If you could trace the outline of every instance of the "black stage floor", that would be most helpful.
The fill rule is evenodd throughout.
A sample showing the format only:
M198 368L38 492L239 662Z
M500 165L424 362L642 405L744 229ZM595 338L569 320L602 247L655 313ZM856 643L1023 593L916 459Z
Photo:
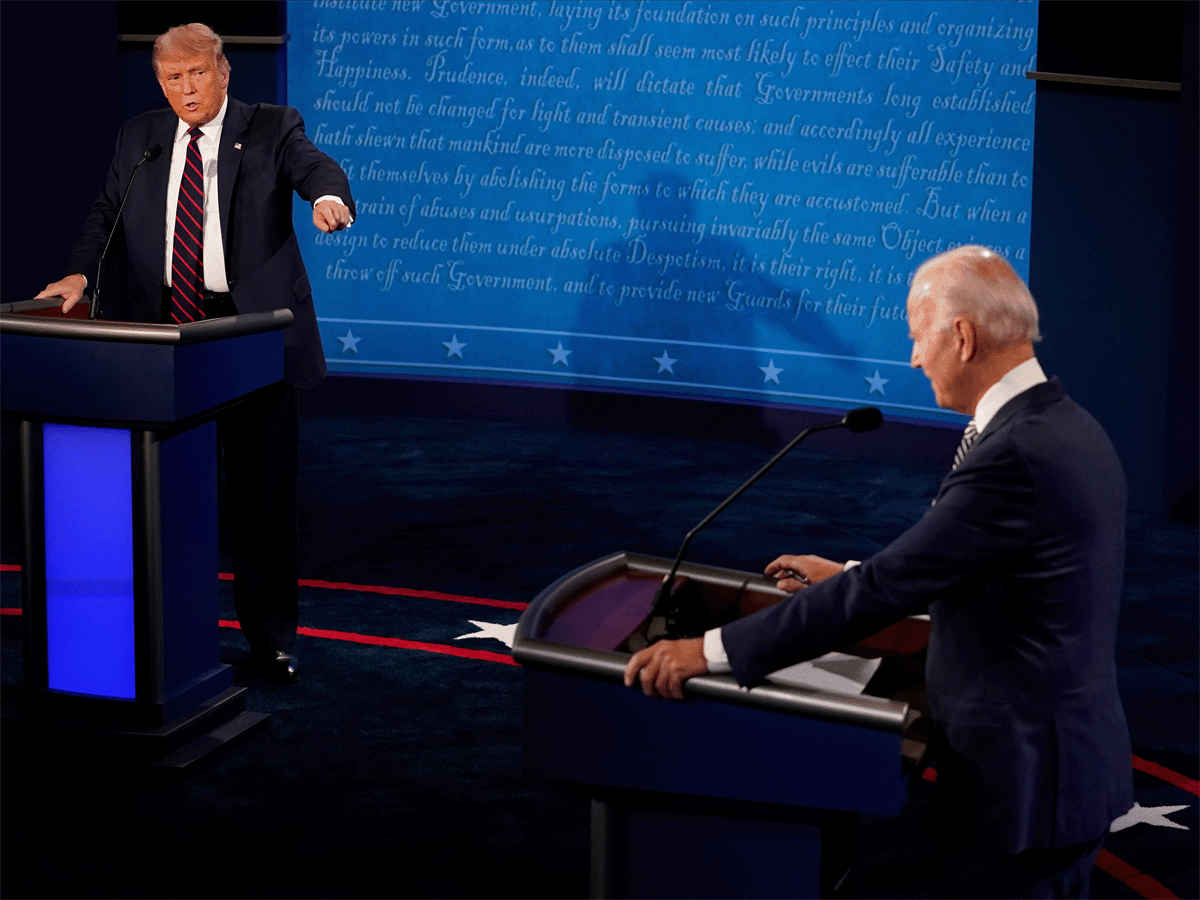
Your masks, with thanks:
M209 766L179 781L154 780L121 770L92 770L72 758L46 760L4 748L1 893L9 897L579 897L588 894L588 801L579 790L527 779L521 764L521 674L501 639L539 589L581 564L620 549L672 557L684 533L774 452L760 445L511 420L321 414L306 418L302 432L302 681L276 687L237 668L235 680L249 688L249 708L271 714L269 728ZM1106 845L1111 857L1094 878L1093 897L1197 896L1197 529L1131 514L1127 587L1118 654L1122 690L1133 735L1138 801L1159 817L1113 834ZM944 461L884 461L829 454L817 436L694 540L690 557L699 562L756 571L781 552L812 552L835 558L867 556L921 514L942 474ZM929 897L930 846L922 828L929 787L918 778L901 817L863 821L859 836L858 896ZM6 427L2 593L3 683L7 696L21 678L20 551L13 516L11 429ZM233 623L221 628L223 658L234 661L245 647ZM222 618L234 620L229 581L221 581Z

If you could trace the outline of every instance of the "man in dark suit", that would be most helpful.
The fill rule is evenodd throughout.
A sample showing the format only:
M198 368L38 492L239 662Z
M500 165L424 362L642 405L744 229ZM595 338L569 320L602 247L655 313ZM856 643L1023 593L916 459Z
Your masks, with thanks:
M235 603L255 668L284 683L298 678L298 662L292 652L298 620L298 520L296 494L299 400L297 389L313 387L327 372L310 287L292 222L292 192L313 203L313 225L326 233L348 227L354 216L348 180L338 165L308 141L300 113L288 107L242 103L227 96L230 69L220 38L205 25L195 23L170 29L156 40L153 56L154 71L171 108L134 117L122 127L107 180L68 259L69 276L49 285L38 297L62 297L64 314L79 302L97 268L127 185L129 193L114 244L123 243L126 275L119 291L103 293L105 318L150 322L176 322L288 307L295 318L284 334L284 381L260 391L222 415L219 424L226 479L226 507L235 567Z
M1111 822L1133 806L1130 741L1116 683L1114 650L1124 562L1125 479L1113 447L1098 423L1067 396L1058 380L1046 380L1032 350L1038 336L1037 309L1024 284L1004 259L983 247L963 247L930 259L915 273L908 301L913 366L925 370L939 405L972 416L953 466L924 517L881 552L861 563L840 564L813 556L781 556L766 568L782 589L795 592L781 603L692 640L658 643L632 656L624 680L652 695L682 699L682 683L691 675L731 670L741 685L753 684L774 670L831 651L909 614L929 610L931 625L926 674L937 770L932 822L941 839L944 888L948 897L1087 897L1089 873Z

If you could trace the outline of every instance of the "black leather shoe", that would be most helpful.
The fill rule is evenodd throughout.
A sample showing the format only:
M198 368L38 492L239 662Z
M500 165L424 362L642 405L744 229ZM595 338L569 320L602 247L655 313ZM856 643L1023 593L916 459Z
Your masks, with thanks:
M255 659L255 668L263 675L274 682L282 684L290 684L299 681L298 660L296 656L281 650L277 650L268 654L260 656Z

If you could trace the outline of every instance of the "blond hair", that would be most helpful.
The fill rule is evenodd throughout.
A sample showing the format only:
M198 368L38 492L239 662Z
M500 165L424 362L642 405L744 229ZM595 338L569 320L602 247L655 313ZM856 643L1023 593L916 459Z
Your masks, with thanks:
M231 67L223 52L223 39L208 26L202 23L191 23L173 27L159 36L155 41L152 53L152 63L157 78L159 71L159 63L164 59L182 59L212 53L219 73L227 76Z

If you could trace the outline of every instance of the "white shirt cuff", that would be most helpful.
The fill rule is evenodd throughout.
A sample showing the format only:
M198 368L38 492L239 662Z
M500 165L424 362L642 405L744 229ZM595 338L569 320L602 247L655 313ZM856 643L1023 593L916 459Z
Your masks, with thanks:
M732 672L726 650L724 646L720 628L714 628L705 632L703 640L703 652L711 674L722 674ZM843 572L861 564L859 560L848 560L843 567Z
M715 628L707 631L704 636L703 643L703 652L711 674L721 674L731 672L728 656L724 647L720 628Z

